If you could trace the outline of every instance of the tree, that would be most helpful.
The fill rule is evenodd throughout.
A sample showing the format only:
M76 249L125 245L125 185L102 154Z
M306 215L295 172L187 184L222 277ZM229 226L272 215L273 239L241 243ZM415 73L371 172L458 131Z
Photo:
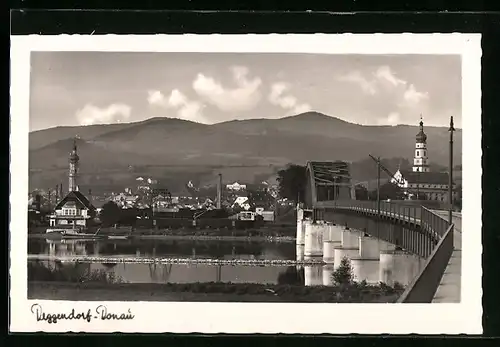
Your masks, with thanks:
M369 195L368 190L367 188L361 185L357 185L356 187L355 185L355 192L356 200L368 200Z
M286 198L295 201L304 202L306 182L306 167L304 166L291 164L285 169L278 171L277 176L279 194L281 198Z
M116 224L120 220L121 214L121 209L117 204L112 201L109 201L103 205L102 210L100 215L100 219L102 222L103 226L112 226Z
M353 283L354 277L350 260L346 257L343 257L340 264L338 268L333 272L332 277L333 282L337 285L347 285Z
M388 182L380 186L380 200L403 200L404 198L404 193L402 189L394 183ZM370 200L377 200L377 189L370 191L369 196Z

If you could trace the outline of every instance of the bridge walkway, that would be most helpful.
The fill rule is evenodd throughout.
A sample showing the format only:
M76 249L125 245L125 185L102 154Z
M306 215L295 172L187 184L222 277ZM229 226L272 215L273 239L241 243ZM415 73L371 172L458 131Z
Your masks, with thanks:
M454 225L454 250L442 278L439 286L434 296L433 303L459 303L461 296L461 285L462 251L462 232L461 227L462 223L461 216L454 214L452 218ZM444 218L447 218L447 211L433 211Z

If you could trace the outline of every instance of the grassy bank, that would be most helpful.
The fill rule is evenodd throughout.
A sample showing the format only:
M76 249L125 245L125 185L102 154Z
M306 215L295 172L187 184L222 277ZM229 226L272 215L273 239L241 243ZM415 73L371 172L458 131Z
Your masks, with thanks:
M163 284L127 283L118 283L110 284L94 282L82 283L54 282L28 282L28 299L55 300L88 301L181 301L258 302L311 302L348 303L394 303L403 291L388 287L373 286L331 287L322 286L278 285L222 283L190 283L186 284L170 283Z

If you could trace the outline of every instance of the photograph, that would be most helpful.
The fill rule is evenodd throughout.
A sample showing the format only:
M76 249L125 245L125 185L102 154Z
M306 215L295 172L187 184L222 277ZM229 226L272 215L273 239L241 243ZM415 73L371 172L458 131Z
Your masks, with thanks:
M19 171L23 196L16 197L26 230L15 230L25 254L15 253L25 285L27 316L35 324L61 322L87 327L92 319L132 325L139 315L127 302L153 308L159 304L237 304L268 305L270 312L281 310L302 320L299 307L348 307L395 307L401 315L403 304L460 304L467 301L463 288L466 270L462 258L462 206L466 215L465 235L480 246L480 231L473 236L469 227L481 226L480 212L467 210L481 194L480 161L470 161L480 150L480 109L467 106L466 76L464 48L427 52L366 52L337 50L333 39L331 51L235 48L211 51L207 40L206 50L147 50L99 49L100 45L74 45L65 49L61 42L46 50L41 43L29 50L22 80L30 84L22 102L27 114L17 120L24 145L23 172ZM480 273L481 248L466 251L479 267L469 271ZM72 302L89 306L88 315L72 311ZM465 193L479 189L475 197ZM473 73L480 72L480 66L472 67Z

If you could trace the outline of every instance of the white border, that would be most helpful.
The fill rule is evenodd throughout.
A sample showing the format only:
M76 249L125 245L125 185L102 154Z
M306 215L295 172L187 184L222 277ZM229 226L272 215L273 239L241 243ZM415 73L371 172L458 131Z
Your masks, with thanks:
M11 37L11 220L11 292L11 331L33 332L37 331L56 332L74 331L101 332L254 333L297 333L376 334L381 333L404 334L410 333L435 334L482 333L481 244L481 109L480 61L481 57L480 34L375 34L237 35L164 35L142 36L130 35L80 36L76 35L40 36L35 35ZM27 236L26 225L28 186L28 151L30 60L30 51L90 51L193 52L285 52L339 54L461 54L462 59L463 189L463 245L462 300L460 304L367 304L283 304L267 303L105 302L110 311L122 311L130 308L137 318L131 321L100 322L61 321L55 325L36 321L29 308L35 302L42 304L45 311L59 312L75 308L80 310L97 307L95 302L67 302L27 300Z

